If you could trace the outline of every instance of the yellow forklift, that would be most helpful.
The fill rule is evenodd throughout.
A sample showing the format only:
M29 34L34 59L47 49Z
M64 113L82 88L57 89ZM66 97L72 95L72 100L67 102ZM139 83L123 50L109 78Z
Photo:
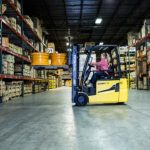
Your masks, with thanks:
M128 101L128 92L127 79L122 77L121 71L120 62L118 51L118 46L116 45L100 45L91 47L85 50L86 58L83 69L81 77L79 79L79 57L80 49L78 45L74 45L72 49L71 55L72 75L72 103L74 103L78 106L84 106L88 104L94 104L115 103L124 103ZM91 68L93 67L92 62L92 53L94 52L99 54L103 53L107 53L110 57L111 68L106 76L102 76L101 78L96 81L96 85L94 86L88 86L87 82L91 73L94 75L95 71L94 73Z

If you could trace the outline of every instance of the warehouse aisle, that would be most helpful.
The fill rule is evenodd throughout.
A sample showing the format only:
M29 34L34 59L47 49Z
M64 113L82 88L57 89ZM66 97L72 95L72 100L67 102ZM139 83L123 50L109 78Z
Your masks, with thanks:
M150 144L150 132L149 128L150 124L150 103L149 99L150 93L147 91L134 91L130 92L130 100L128 105L108 105L80 107L71 107L70 95L71 91L67 88L61 88L56 90L48 92L31 95L16 100L5 104L0 104L0 150L129 150L127 149L136 150L149 150Z

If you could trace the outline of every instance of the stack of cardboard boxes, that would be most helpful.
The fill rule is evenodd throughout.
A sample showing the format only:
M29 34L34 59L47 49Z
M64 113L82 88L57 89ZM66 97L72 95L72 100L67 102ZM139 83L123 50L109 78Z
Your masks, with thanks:
M39 82L35 83L35 85L34 85L34 90L33 91L34 91L34 93L38 93L38 92L41 92L45 90L45 87L47 87L47 83L46 82L41 82L40 84ZM46 88L46 89L48 89Z
M127 65L126 70L127 68L127 76L129 79L129 84L130 88L135 89L136 87L136 48L134 47L129 47L127 51L126 63Z
M32 19L27 15L24 16L24 17L26 21L30 26L33 30L34 26Z
M6 37L2 37L2 46L7 47L9 47L9 38L5 36Z
M145 19L142 27L139 33L131 32L130 31L127 35L128 42L128 46L132 46L134 44L140 39L146 37L149 32L150 34L150 19L146 19L146 21Z
M70 87L72 86L72 80L66 80L65 82L65 86Z
M46 51L46 52L51 53L55 53L55 44L51 42L48 43L48 47Z
M41 22L37 17L33 17L32 19L33 23L33 26L35 30L37 33L37 34L42 41L43 32L41 31L43 31L42 27Z
M2 4L2 8L0 5L0 12L3 14L4 14L7 9L7 5L6 4ZM1 12L1 11L2 11L3 12Z
M123 46L125 47L119 47L119 53L120 57L121 69L123 75L126 76L126 71L125 73L126 69L126 59L127 47Z
M63 69L60 69L56 70L52 70L48 72L49 85L49 89L54 89L58 87L62 87L63 85L62 74L63 76Z
M138 83L137 87L140 89L148 89L148 82L149 74L148 76L149 70L149 68L147 64L149 64L149 53L148 49L150 48L150 40L144 38L150 33L150 19L146 19L146 21L145 19L142 27L139 33L134 33L132 32L128 33L128 45L131 46L140 40L141 40L141 43L139 43L138 46L136 45L137 54L136 52L137 60L136 64L137 72L137 83ZM146 44L141 44L143 42Z
M14 56L6 54L3 54L3 70L4 74L14 75L14 66L15 60Z
M1 95L2 97L3 95L3 101L7 101L12 99L14 97L20 96L22 92L22 87L21 89L22 85L21 87L22 83L22 81L18 81L8 82L3 82L5 81L1 82L1 87L0 85L1 89L0 87Z
M22 47L21 47L9 42L9 37L2 37L2 46L5 47L9 48L10 50L18 54L23 55L23 52Z
M35 91L33 92L38 93L39 91L39 85L37 83L35 86Z
M9 23L12 28L16 30L17 30L16 18L12 17L9 18Z
M52 75L48 75L49 82L48 87L50 89L55 89L57 86L57 80L56 76Z
M18 54L23 55L23 51L22 48L18 46L11 43L9 43L9 49Z
M148 69L148 77L150 80L150 49L147 53L147 57Z
M0 81L0 96L3 96L5 91L6 91L6 86L4 81Z
M15 63L14 68L15 75L22 76L22 75L25 76L31 77L31 71L30 66L25 64L25 65L20 64L16 64ZM22 73L23 70L23 75Z
M31 77L31 67L28 65L24 65L23 68L23 75L26 76Z
M32 93L32 83L25 83L24 86L24 94L28 94Z

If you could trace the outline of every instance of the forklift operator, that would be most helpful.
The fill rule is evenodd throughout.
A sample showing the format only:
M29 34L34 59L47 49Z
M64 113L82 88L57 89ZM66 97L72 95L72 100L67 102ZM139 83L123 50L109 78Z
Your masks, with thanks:
M103 77L107 77L109 75L108 72L109 68L109 64L108 55L106 53L102 53L101 56L101 58L99 62L95 62L91 64L94 66L96 66L97 70L96 71L92 77L91 82L95 87L96 83L97 80L102 78Z

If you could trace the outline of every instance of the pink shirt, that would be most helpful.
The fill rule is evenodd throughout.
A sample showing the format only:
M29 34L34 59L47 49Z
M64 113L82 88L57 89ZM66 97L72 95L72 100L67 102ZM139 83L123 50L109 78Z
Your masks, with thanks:
M109 64L107 59L106 58L102 58L100 61L95 63L95 64L97 67L97 71L104 71L109 69Z

